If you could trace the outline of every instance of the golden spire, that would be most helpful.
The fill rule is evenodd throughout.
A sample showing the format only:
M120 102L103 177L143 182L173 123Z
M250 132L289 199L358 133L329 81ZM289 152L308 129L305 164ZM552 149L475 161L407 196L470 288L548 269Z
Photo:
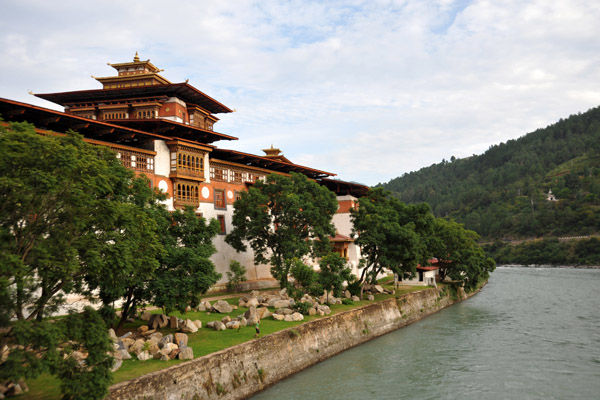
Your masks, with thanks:
M133 60L134 62L138 62L140 61L139 56L137 50Z

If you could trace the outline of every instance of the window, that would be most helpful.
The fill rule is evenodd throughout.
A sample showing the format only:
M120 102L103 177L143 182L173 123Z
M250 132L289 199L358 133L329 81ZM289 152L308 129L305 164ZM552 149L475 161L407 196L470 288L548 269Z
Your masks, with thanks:
M217 220L219 221L220 225L220 230L219 234L226 234L225 216L223 215L217 215Z
M197 207L199 203L199 186L194 183L178 182L174 188L174 205L178 206L187 205L191 205Z
M225 190L219 190L215 189L214 192L214 201L215 209L226 209L226 207Z
M241 193L243 192L237 191L236 190L234 198L235 200L236 201L240 199L241 199Z

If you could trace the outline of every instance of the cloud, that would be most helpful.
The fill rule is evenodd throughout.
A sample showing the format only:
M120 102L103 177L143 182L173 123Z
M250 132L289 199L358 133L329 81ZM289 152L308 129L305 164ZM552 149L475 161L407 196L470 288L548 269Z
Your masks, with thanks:
M51 2L26 0L5 5L0 20L0 72L5 78L1 96L48 106L47 102L28 96L25 91L50 92L100 87L89 75L106 76L113 72L105 63L129 61L136 51L165 71L162 75L174 82L185 80L239 112L222 116L215 129L239 137L240 141L221 145L254 153L274 143L293 161L336 173L343 179L375 184L453 156L462 157L485 151L490 145L513 138L600 103L600 25L600 4L590 1L416 1L235 1L180 1L166 10L160 1L131 2L101 1L91 4L73 1Z

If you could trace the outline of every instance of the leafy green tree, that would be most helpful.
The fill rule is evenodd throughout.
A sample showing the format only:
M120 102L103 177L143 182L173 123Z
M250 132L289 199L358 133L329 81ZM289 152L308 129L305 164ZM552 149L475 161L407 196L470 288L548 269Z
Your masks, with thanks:
M156 270L159 266L159 260L164 254L164 247L160 240L159 224L164 228L171 217L160 202L164 196L151 189L145 176L133 180L126 191L126 197L117 200L122 200L115 207L115 212L105 215L114 228L99 232L103 241L110 244L102 249L101 257L106 262L102 273L92 271L86 275L86 280L91 296L97 296L102 302L103 306L100 310L106 321L113 322L115 313L114 304L120 300L121 314L117 329L121 327L129 317L135 315L137 306L151 300L152 295L148 288Z
M455 281L462 282L467 289L471 289L489 277L489 273L495 269L495 263L492 259L485 256L485 251L476 243L479 238L476 232L464 229L463 225L455 222L439 218L435 220L434 233L429 245L433 255L438 259L438 265L440 268L440 278L444 279L448 277Z
M193 207L186 207L185 211L177 210L171 214L169 218L161 218L162 226L158 226L161 234L161 241L165 248L165 252L149 286L154 305L162 307L167 315L175 310L185 313L187 306L196 307L199 303L199 296L204 293L221 278L221 274L216 272L215 267L210 258L216 251L212 241L220 229L219 223L215 218L208 222L203 218L196 215Z
M407 205L393 197L389 193L380 188L376 188L360 199L358 208L351 210L351 219L353 223L353 234L356 244L360 247L362 256L361 264L363 268L360 279L363 283L367 281L375 283L378 275L386 269L403 276L411 276L415 273L417 264L427 259L428 253L426 238L432 229L433 217L427 205Z
M239 291L241 288L241 283L246 281L246 268L237 261L236 260L232 260L229 265L229 269L226 273L228 279L227 288L230 291Z
M348 267L345 259L336 253L332 253L322 258L319 263L320 270L317 276L318 281L326 291L327 295L327 302L329 302L329 294L332 290L335 297L340 297L343 289L343 283L351 280L352 276L351 271Z
M271 263L271 271L274 277L279 280L281 287L287 286L289 272L295 259L301 259L307 256L317 257L329 251L329 238L336 233L331 220L337 209L336 196L326 188L310 180L304 175L291 173L289 177L275 174L268 175L264 182L260 180L246 192L241 192L241 198L236 201L233 219L234 228L226 238L226 242L238 251L246 251L248 243L254 252L254 263L259 264Z
M129 191L133 176L132 172L125 169L107 148L86 144L79 135L72 132L60 137L38 135L30 124L11 124L10 127L0 127L0 277L2 306L0 310L4 322L11 318L22 320L40 320L62 304L64 294L74 292L85 293L84 279L87 274L104 274L107 264L102 255L109 252L114 244L105 233L118 231L116 215L122 214L120 198Z

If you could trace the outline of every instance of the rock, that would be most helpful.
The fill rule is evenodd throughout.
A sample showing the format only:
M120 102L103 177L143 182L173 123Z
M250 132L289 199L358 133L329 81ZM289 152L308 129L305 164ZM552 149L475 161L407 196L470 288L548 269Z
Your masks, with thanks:
M122 344L124 349L128 351L130 351L129 350L131 346L135 341L133 338L125 338L120 341Z
M380 285L375 285L371 287L372 292L373 290L377 293L381 294L384 293L384 288Z
M211 321L207 323L206 326L208 328L214 329L214 326L217 321Z
M220 321L215 321L214 328L217 331L226 330L226 326Z
M201 303L198 307L198 311L206 311L207 309L203 303Z
M163 334L160 332L155 332L149 335L147 340L157 343L163 338Z
M178 349L174 349L169 355L169 359L172 360L176 358L180 350Z
M258 299L256 297L252 297L246 302L246 306L249 307L251 306L258 307L259 303Z
M243 316L238 319L238 322L239 320L241 326L248 326L248 322L246 318Z
M292 321L301 321L305 318L304 317L301 313L295 312L290 316L292 317Z
M230 322L226 323L226 328L229 329L240 329L240 325L241 326L239 321L228 321Z
M130 346L129 351L137 355L142 352L143 348L144 348L145 342L143 339L138 339Z
M318 305L317 307L317 311L322 311L323 313L323 315L329 315L331 313L331 309L326 305Z
M277 314L290 315L294 312L292 309L288 308L278 308L276 312Z
M233 309L230 304L223 300L218 300L217 302L213 304L212 309L213 311L221 313L230 313L234 310Z
M179 333L179 332L174 334L174 343L181 347L183 346L187 346L188 342L188 335L187 335L184 333Z
M275 313L273 314L272 315L273 319L280 321L283 321L285 319L285 315L281 314L277 314Z
M208 300L203 300L205 301L201 302L201 306L202 304L206 310L209 311L212 309L212 305L211 304Z
M253 290L250 292L250 296L253 297L258 297L260 294L260 292L256 290Z
M159 348L157 343L151 342L145 342L150 344L148 347L147 352L152 356L153 356L160 351L160 348Z
M138 327L137 330L140 334L143 334L149 330L149 327L146 325L142 325Z
M145 311L141 313L140 319L144 321L149 321L151 317L152 314L150 312L146 311Z
M371 301L375 300L375 299L374 295L370 294L367 296L367 300Z
M314 308L310 308L308 311L308 315L311 316L313 316L317 314L317 310Z
M199 320L194 320L193 322L199 330L202 326L202 322Z
M352 295L351 294L349 290L345 290L344 293L344 297L347 298L351 298Z
M168 326L169 324L169 319L166 315L162 314L152 314L148 323L149 328L152 329L164 328Z
M178 318L174 316L171 316L169 319L169 327L173 329L178 329Z
M18 383L21 388L23 392L23 393L27 393L29 390L28 386L25 381L24 379L19 379Z
M280 296L287 296L287 288L284 288L280 290L279 293Z
M238 306L241 307L247 307L247 305L246 301L244 301L241 297L238 302Z
M143 333L142 332L142 336L147 337L151 335L156 332L156 329L151 329L153 330L148 330Z
M249 326L256 324L256 322L260 320L258 316L256 308L252 305L244 314L244 318L248 319L247 320L246 325Z
M13 383L12 386L8 385L8 390L3 394L7 397L11 397L23 394L23 391L21 387L18 383Z
M184 347L186 348L179 349L178 358L181 360L192 360L194 357L193 353L193 349L190 347Z
M290 315L284 315L284 321L287 322L292 322L293 320L292 314L288 314Z
M81 361L87 358L87 354L84 353L80 351L74 351L71 353L71 357L77 361Z
M137 354L137 357L139 361L145 361L150 359L151 358L150 354L146 351L140 352L142 353Z
M226 316L222 318L221 321L222 322L225 324L226 324L232 320L230 316Z
M118 339L115 333L114 329L110 328L108 331L108 334L111 340L113 340L115 343Z
M189 319L186 319L180 328L182 332L191 333L196 333L198 330L197 326Z
M282 308L286 308L290 307L290 300L277 300L273 303L272 307L276 309Z
M111 367L111 372L114 372L118 370L121 366L123 362L122 359L114 359L112 369Z
M351 299L352 301L356 302L360 301L360 298L357 296L352 296Z
M265 318L269 318L267 317L271 316L271 313L267 307L261 307L256 310L259 320Z
M122 349L118 351L119 355L122 360L127 360L132 358L131 354L126 350Z
M158 343L158 344L160 348L164 348L166 344L173 343L174 338L173 334L169 334L163 337L162 337Z

